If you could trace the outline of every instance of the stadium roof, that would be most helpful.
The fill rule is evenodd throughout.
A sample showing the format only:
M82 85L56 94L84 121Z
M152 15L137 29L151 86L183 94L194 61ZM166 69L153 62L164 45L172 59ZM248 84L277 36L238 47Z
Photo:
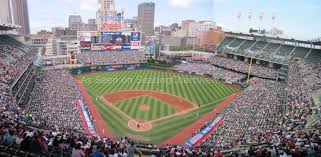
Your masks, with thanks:
M290 39L286 38L274 37L262 35L250 34L239 33L231 32L224 32L227 34L239 36L243 36L257 38L264 38L268 40L277 40L291 42L296 42L304 44L308 44L317 45L321 46L321 42L307 41L301 40L297 40L293 38Z

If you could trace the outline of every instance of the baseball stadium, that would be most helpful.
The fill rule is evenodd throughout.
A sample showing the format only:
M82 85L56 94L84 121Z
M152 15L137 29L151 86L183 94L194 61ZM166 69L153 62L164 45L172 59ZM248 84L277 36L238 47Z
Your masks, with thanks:
M36 34L30 34L23 19L15 17L27 15L27 0L0 0L0 157L147 157L275 157L279 156L310 157L319 157L321 153L321 39L306 40L290 38L282 35L275 27L273 31L251 28L249 32L227 31L214 22L186 20L180 25L154 27L150 30L146 29L150 23L139 17L128 20L124 18L124 10L116 12L113 0L100 0L96 19L89 19L88 24L81 21L81 17L77 15L70 15L68 28L55 27L49 32L42 30ZM155 9L155 2L138 4L139 14L154 14L149 11ZM264 14L260 14L259 20L263 21ZM247 18L252 19L252 9ZM142 23L135 27L135 20ZM145 20L152 17L142 15ZM241 19L242 15L240 12L237 17ZM188 26L188 32L183 29ZM277 19L273 13L273 20Z

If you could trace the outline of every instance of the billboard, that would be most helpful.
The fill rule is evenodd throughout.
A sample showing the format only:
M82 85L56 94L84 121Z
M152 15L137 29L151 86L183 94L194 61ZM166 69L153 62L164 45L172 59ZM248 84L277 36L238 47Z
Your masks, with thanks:
M102 23L101 26L100 30L105 30L106 31L110 30L121 29L122 27L121 23L116 22L114 23Z
M186 143L186 145L190 146L191 147L201 140L204 137L214 129L215 129L216 126L219 125L220 122L222 122L223 118L220 114L219 116L217 116L215 120L212 122L206 127L202 129L195 135L189 139Z
M122 46L121 45L117 45L110 43L103 44L97 43L93 43L91 46L91 50L96 51L118 51L122 50Z
M90 42L91 40L91 32L78 32L78 40L81 41L85 41Z
M80 49L85 50L91 50L91 42L87 42L81 41L80 44Z
M102 36L100 41L102 41L99 43L110 43L118 46L122 46L123 44L130 43L130 37L125 35L121 35L123 34L120 32L101 32Z
M131 49L137 50L138 49L139 49L141 44L140 41L132 41L131 44Z
M131 48L131 47L130 43L125 43L121 45L121 49L124 50L130 50Z
M131 41L141 41L141 32L131 32Z

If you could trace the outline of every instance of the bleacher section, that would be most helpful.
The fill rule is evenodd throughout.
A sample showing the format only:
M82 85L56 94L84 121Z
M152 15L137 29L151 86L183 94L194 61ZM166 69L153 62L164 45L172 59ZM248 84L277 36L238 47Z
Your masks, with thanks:
M110 52L106 53L98 52L86 52L78 54L77 53L77 58L80 63L85 64L99 65L114 64L118 64L137 63L141 63L146 62L147 59L144 52L132 51L128 51L130 52Z
M294 58L295 57L304 58L306 55L307 54L309 53L310 49L302 47L296 47L293 53Z
M306 57L307 61L308 61L314 64L319 67L321 66L321 50L318 50L314 49L314 51L313 49L307 58Z
M227 35L224 40L220 42L216 49L220 53L234 54L248 57L252 57L256 59L284 64L287 64L289 61L289 59L296 58L305 58L307 54L309 54L306 59L310 62L316 65L320 66L321 60L321 50L318 49L306 48L298 46L293 46L297 44L290 45L286 44L281 44L282 40L278 41L278 39L274 39L273 42L265 41L262 37L256 41L255 38L253 40L246 38L231 36ZM303 44L308 45L304 41Z
M286 45L282 45L282 47L278 50L276 55L278 55L288 57L290 54L295 48L294 46Z
M1 83L0 81L1 87L0 89L1 107L0 111L7 110L2 107L6 106L10 109L14 109L16 106L16 104L27 104L29 100L29 95L33 88L34 84L34 67L33 62L36 57L36 51L28 47L12 38L6 35L0 35L0 51L1 55L0 64L0 73Z
M225 50L231 53L235 53L235 52L238 48L239 45L240 47L240 44L245 40L241 39L235 39L235 40L228 45L227 45Z
M245 40L240 46L238 51L236 51L240 54L244 54L248 51L246 50L249 49L255 42L252 40Z
M235 38L227 37L222 41L221 41L219 45L218 44L217 49L222 51L227 44L231 43L234 39Z
M255 53L259 53L259 51L261 51L268 43L260 41L258 41L254 44L256 45L254 45L250 48L248 52L251 54Z

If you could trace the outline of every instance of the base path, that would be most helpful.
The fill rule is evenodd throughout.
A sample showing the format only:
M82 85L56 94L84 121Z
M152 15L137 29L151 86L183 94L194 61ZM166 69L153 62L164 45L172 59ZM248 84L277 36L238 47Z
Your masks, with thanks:
M202 118L197 121L184 129L177 134L172 137L168 139L164 142L161 144L167 145L165 144L176 145L184 144L188 138L200 128L208 121L212 119L226 107L239 95L237 94L233 94L228 97L210 112Z
M115 136L110 132L106 126L106 123L105 123L97 110L96 106L87 92L85 88L79 79L75 79L75 81L78 85L80 88L84 101L85 104L87 105L91 115L92 115L94 122L95 125L97 130L102 137L114 138Z

